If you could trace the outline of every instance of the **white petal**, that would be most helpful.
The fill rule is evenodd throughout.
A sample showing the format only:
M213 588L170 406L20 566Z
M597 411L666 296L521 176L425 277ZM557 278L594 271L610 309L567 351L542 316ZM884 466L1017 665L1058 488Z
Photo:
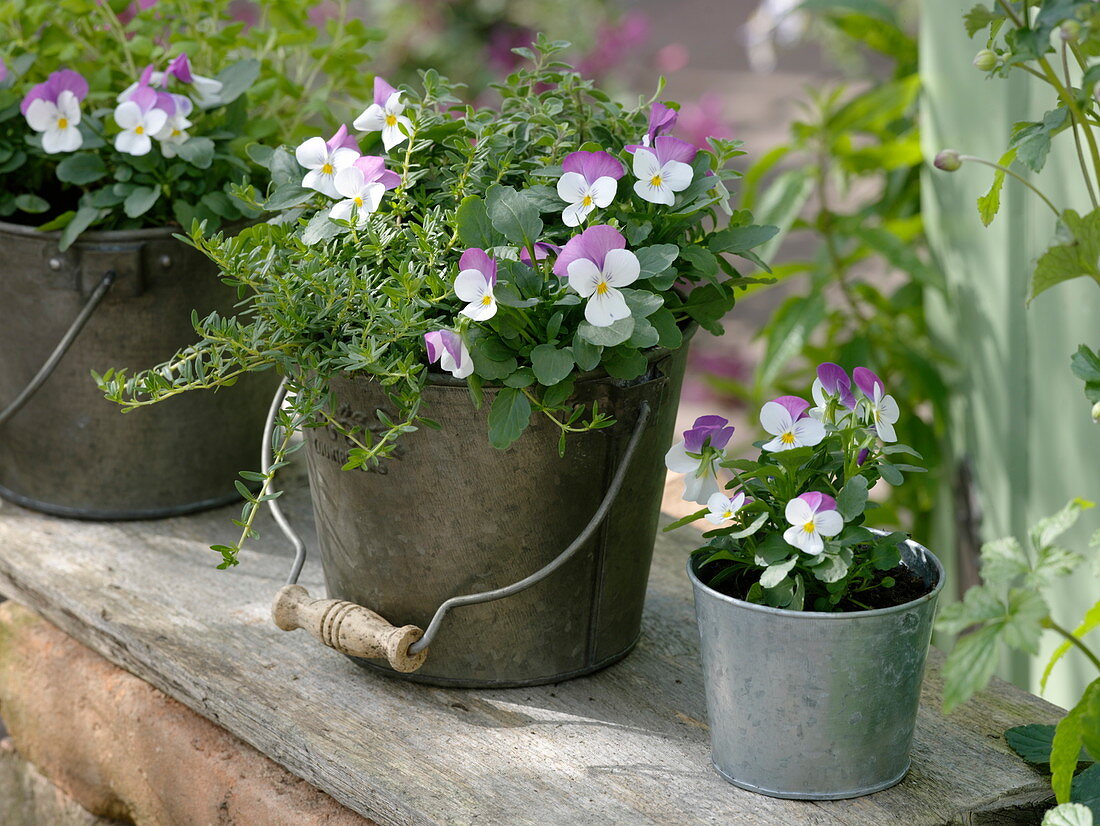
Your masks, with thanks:
M825 437L826 433L824 425L818 420L811 418L803 418L793 423L793 431L796 441L799 446L814 446L820 443Z
M585 319L594 326L601 327L611 326L616 320L624 319L630 316L630 311L625 299L619 291L613 288L608 288L604 294L593 293L589 298L585 308Z
M350 166L360 157L360 153L353 149L346 147L340 147L333 152L330 159L333 168L337 171Z
M709 497L707 502L707 506L711 511L720 515L730 508L730 500L721 492L717 492Z
M347 199L337 202L331 209L329 213L329 217L335 220L350 221L355 208L355 200Z
M385 113L382 108L377 104L371 104L368 108L361 113L353 122L353 127L358 130L371 132L381 130L385 125Z
M712 510L712 511L704 515L704 518L709 522L715 525L720 525L724 523L726 519L721 512L716 512Z
M63 90L59 95L57 101L57 108L60 116L66 119L70 125L76 125L80 123L81 117L80 103L77 97L70 90Z
M844 522L840 514L834 510L823 510L814 515L813 520L816 527L816 532L825 537L831 537L837 535L843 528Z
M653 186L649 178L635 181L633 188L636 194L640 197L649 202L671 206L674 202L674 196L671 189L662 183L662 186ZM637 149L636 154L641 151Z
M589 188L587 180L579 173L573 172L565 172L557 181L557 195L568 204L579 204L588 192Z
M762 446L762 450L770 452L781 452L787 450L792 449L795 445L784 443L780 436L777 436Z
M681 440L673 445L665 455L665 464L668 469L676 473L682 473L687 474L694 473L698 468L699 460L694 459L687 455L684 442Z
M818 407L824 408L827 402L827 398L822 384L820 378L815 378L811 388L811 394L813 399Z
M648 181L660 173L661 167L655 154L651 151L647 149L636 149L633 157L632 168L634 176L640 179Z
M602 280L602 275L594 262L585 258L580 258L570 262L567 269L569 286L584 298L593 295L598 285Z
M25 117L28 124L32 129L38 132L43 132L54 127L59 115L57 108L52 102L40 98L33 101L28 108Z
M885 442L896 442L896 432L892 424L881 417L875 426L877 434Z
M400 115L404 110L405 106L401 99L401 91L394 90L387 99L384 105L385 112L389 114Z
M400 144L408 139L400 127L403 120L408 127L408 119L402 118L398 118L398 123L393 126L384 126L382 130L382 137L384 148L388 151Z
M680 161L670 160L662 167L660 173L663 183L674 192L678 192L687 188L692 181L693 173L691 166Z
M604 208L608 206L613 200L617 190L617 180L608 176L604 176L597 179L592 185L590 189L590 193L594 202L597 207Z
M739 511L744 504L747 496L742 492L738 492L732 497L730 497L730 507L734 512Z
M307 172L302 181L302 186L306 188L310 188L320 192L331 198L335 198L340 197L340 193L336 189L333 182L333 176L325 174L318 169Z
M480 302L485 294L488 285L484 276L480 271L473 269L460 271L454 282L454 291L459 299L471 303Z
M164 110L158 109L152 109L144 115L144 127L145 131L148 135L152 135L159 131L166 123L168 116Z
M800 549L804 549L804 538L805 532L801 526L791 526L784 531L783 536L784 541L790 545Z
M623 249L614 249L607 252L603 270L604 275L608 283L614 287L620 287L627 286L637 280L640 273L640 263L637 257L633 252Z
M890 395L884 395L878 403L879 417L880 422L884 420L891 424L896 423L900 415L900 409L895 399Z
M360 208L361 218L365 222L367 213L374 213L378 209L385 191L384 185L378 182L373 182L367 185L362 194L364 205Z
M83 136L76 127L72 126L65 129L59 129L49 130L43 134L42 144L44 151L50 154L75 151L80 148L83 142Z
M789 523L800 528L813 519L814 513L810 506L802 499L797 497L788 501L785 509L784 516Z
M490 302L487 304L480 300L470 303L460 312L475 321L484 321L493 317L497 311L497 304L490 294Z
M822 537L817 531L811 532L807 532L803 531L802 534L804 538L799 546L801 550L810 555L817 556L821 554L824 550L824 543Z
M352 166L339 170L333 177L334 186L339 195L348 198L362 197L365 186L365 175L359 168Z
M562 220L565 225L571 227L579 226L594 209L594 206L586 206L581 203L575 203L565 208L562 213Z
M693 475L687 475L683 478L685 483L683 499L687 501L692 501L702 505L706 502L713 493L718 491L718 483L713 474L709 472L701 477Z
M307 169L320 169L328 160L329 151L325 140L321 137L313 137L300 144L295 151L295 158L301 166Z
M130 130L142 123L143 119L143 114L138 104L131 101L128 101L119 105L114 112L114 118L117 124L124 130Z
M769 401L762 406L760 413L760 422L765 431L775 436L779 436L791 430L794 424L791 414L783 405L773 401Z

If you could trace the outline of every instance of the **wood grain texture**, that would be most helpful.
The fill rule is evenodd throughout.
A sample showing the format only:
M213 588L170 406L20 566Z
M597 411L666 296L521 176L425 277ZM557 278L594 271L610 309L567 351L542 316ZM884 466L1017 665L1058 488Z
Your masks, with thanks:
M694 612L684 566L692 541L688 532L658 538L641 642L627 660L592 676L553 686L504 690L448 690L405 683L364 671L302 632L282 633L270 622L269 605L289 570L289 547L269 520L236 570L218 571L208 545L233 535L232 510L158 522L99 524L50 519L6 504L0 507L0 592L26 604L87 645L220 725L354 810L383 824L544 824L689 824L848 826L1037 823L1036 806L1046 797L1047 781L1011 754L1000 735L1008 725L1056 720L1061 710L1001 682L947 719L939 711L941 655L932 654L909 777L895 788L858 800L817 803L779 801L736 789L712 772ZM311 540L308 495L299 479L281 500ZM324 592L316 559L307 564L301 582L315 594Z

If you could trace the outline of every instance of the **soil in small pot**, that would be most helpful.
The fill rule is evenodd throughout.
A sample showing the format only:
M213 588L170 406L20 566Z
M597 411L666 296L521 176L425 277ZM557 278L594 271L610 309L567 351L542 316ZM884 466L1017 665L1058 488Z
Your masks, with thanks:
M893 607L913 601L931 592L934 587L905 565L900 565L892 569L875 572L871 586L858 592L854 598L846 597L838 604L834 612L840 613L879 609ZM749 588L756 579L746 572L739 575L720 577L718 584L711 584L718 570L716 565L707 573L699 578L718 593L745 601ZM888 579L894 580L892 586L882 588L882 583ZM812 610L809 597L807 599L807 610Z

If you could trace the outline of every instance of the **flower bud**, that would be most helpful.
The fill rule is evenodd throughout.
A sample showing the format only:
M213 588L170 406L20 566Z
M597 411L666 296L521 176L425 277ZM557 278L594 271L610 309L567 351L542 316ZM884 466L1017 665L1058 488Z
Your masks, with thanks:
M981 71L988 72L997 68L999 61L998 55L993 51L989 49L981 49L975 56L973 60L973 65Z
M1071 19L1063 22L1060 27L1059 31L1061 39L1066 42L1077 42L1083 25L1079 21Z
M934 160L934 166L941 170L951 172L958 170L962 164L959 153L956 150L946 149L937 154Z
M1100 401L1094 404L1091 412L1092 418L1094 422L1100 424Z

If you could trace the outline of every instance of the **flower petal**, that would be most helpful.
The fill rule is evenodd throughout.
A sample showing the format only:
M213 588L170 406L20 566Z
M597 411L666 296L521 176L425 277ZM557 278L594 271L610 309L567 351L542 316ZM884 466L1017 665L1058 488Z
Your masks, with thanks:
M329 151L324 139L320 137L313 137L305 141L296 148L295 153L296 159L301 166L307 169L320 169L329 159Z
M562 219L564 224L569 227L575 227L581 225L585 219L595 208L594 206L581 203L574 203L566 207L562 212Z
M589 298L585 308L585 318L592 326L603 327L611 326L615 321L630 317L630 310L621 292L613 288L608 288L604 294L593 293Z
M885 442L896 442L896 433L893 424L882 418L876 423L875 429L879 437Z
M116 124L124 130L128 130L132 129L141 123L143 119L143 114L139 105L133 101L127 101L117 106L114 111L114 117Z
M58 116L57 106L51 102L40 98L33 100L24 115L28 124L35 132L43 132L54 127Z
M361 196L366 186L366 181L362 171L357 166L351 166L340 170L333 175L333 184L338 194L346 198L353 199Z
M788 410L782 405L774 401L769 401L762 406L760 413L760 422L765 431L775 436L779 436L791 430L794 424L793 418Z
M587 258L578 258L569 264L568 271L568 282L570 287L580 295L586 298L594 294L598 285L602 280L602 274L594 262Z
M622 249L626 247L626 240L618 230L606 224L591 226L579 234L572 237L560 251L554 265L553 272L562 279L568 277L569 265L574 261L582 258L591 260L598 268L602 268L607 252L612 249Z
M608 284L614 287L624 287L635 282L640 274L640 263L635 253L625 249L608 250L603 267L603 272Z
M785 507L784 515L788 523L801 527L814 518L814 512L810 505L803 499L798 496L788 501Z
M601 177L610 177L614 180L618 180L625 174L625 170L621 162L605 151L577 151L569 154L563 161L563 168L566 173L578 173L590 183Z
M813 520L816 527L816 531L824 537L831 537L840 533L844 525L844 521L838 511L834 510L822 510L814 515Z
M497 311L497 304L491 293L489 295L490 300L487 304L480 300L470 303L460 312L475 321L485 321L493 317Z
M385 113L381 106L377 103L369 106L353 121L353 127L360 131L372 132L381 130L385 125Z
M900 409L894 397L890 395L883 395L878 404L879 416L879 423L884 420L888 423L892 424L897 422L900 416Z
M654 185L651 179L640 179L634 183L633 188L636 194L644 200L649 202L671 206L674 202L674 195L671 189L663 183L658 186Z
M589 188L588 181L579 172L565 172L557 181L557 195L565 202L569 204L578 204L588 192Z
M853 378L857 386L866 397L873 400L876 395L876 386L883 389L877 392L884 392L884 385L881 380L874 372L867 368L861 366L854 369L853 374Z
M632 167L633 174L641 180L648 180L659 174L661 170L661 165L658 161L656 156L650 149L642 148L636 151L633 156Z
M792 430L796 440L800 446L815 446L821 442L825 437L826 433L824 425L818 420L811 418L805 418L794 422Z
M694 159L698 150L693 144L674 137L665 135L654 138L652 150L659 166L663 166L669 162L674 161L689 165Z
M605 176L596 179L591 186L590 191L594 204L600 208L605 208L610 205L614 198L617 191L617 179Z
M684 442L680 441L672 445L665 455L665 466L670 470L676 473L692 474L698 469L699 464L699 460L688 456L685 447Z
M693 168L687 164L676 161L669 161L662 166L660 174L664 184L673 192L678 192L688 188L693 178Z
M301 185L306 188L311 188L331 198L336 198L341 197L339 192L336 189L333 182L333 176L322 173L319 169L314 170L309 170L303 178Z
M349 198L338 202L330 209L329 216L333 220L351 221L355 208L355 201Z
M453 286L455 293L460 300L468 302L480 302L488 290L488 284L484 274L479 269L463 269L457 276Z

